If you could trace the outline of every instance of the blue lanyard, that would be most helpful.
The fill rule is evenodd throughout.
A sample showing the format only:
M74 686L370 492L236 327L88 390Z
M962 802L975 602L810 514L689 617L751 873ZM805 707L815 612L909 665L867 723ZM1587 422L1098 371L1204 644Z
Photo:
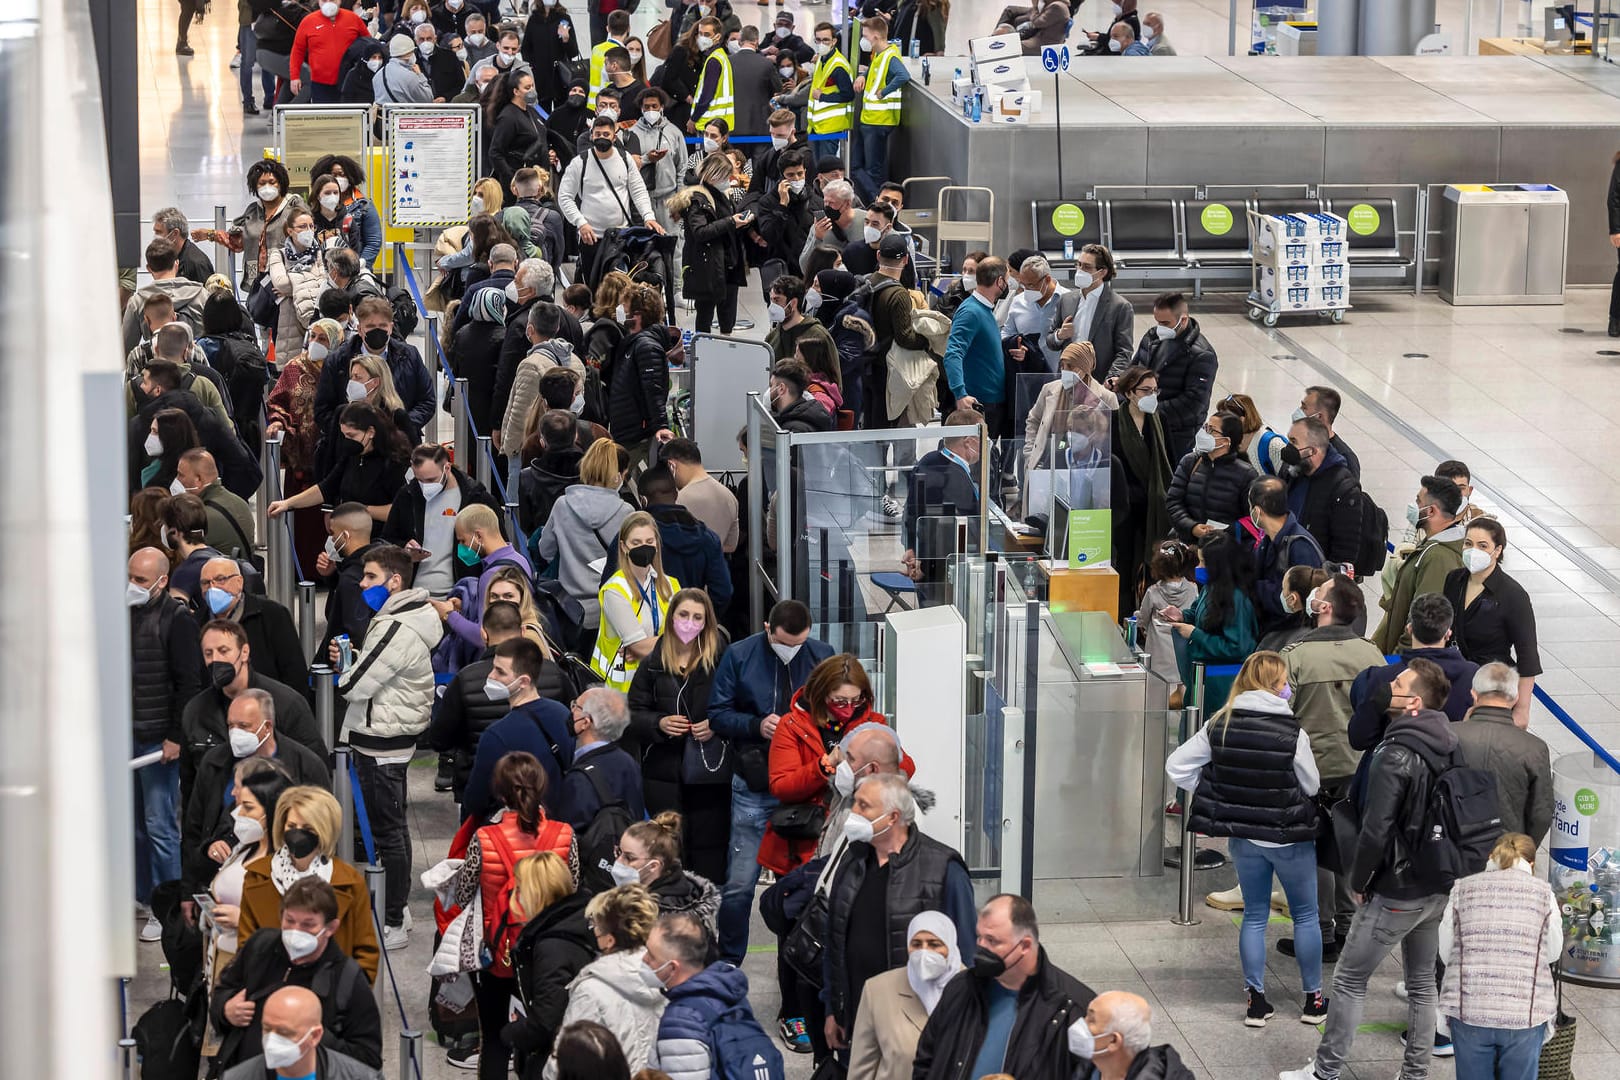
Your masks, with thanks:
M638 585L637 587L645 604L651 608L653 624L653 635L657 636L660 632L661 621L659 607L656 601L656 586L653 595L650 595L644 586Z
M980 496L979 485L973 474L971 467L962 459L952 451L942 446L940 450L943 455L963 469L969 478L973 488L976 498Z

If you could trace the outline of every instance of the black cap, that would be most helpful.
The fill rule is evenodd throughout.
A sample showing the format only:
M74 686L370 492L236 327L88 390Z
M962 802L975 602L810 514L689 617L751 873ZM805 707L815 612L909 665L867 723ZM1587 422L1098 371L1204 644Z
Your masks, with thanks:
M816 163L816 175L824 175L832 172L845 170L845 166L842 158L835 155L830 155L819 158Z
M909 255L909 247L904 237L892 232L881 238L878 247L880 257L891 260L895 260Z

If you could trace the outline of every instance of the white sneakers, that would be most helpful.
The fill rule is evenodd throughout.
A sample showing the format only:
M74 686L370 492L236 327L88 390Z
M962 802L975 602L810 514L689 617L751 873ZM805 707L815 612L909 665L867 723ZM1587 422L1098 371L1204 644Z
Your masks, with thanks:
M1314 1058L1301 1068L1296 1070L1286 1071L1279 1074L1279 1080L1317 1080L1317 1075L1314 1068Z
M1205 905L1218 910L1240 911L1245 907L1240 887L1235 886L1228 890L1206 894ZM1271 909L1287 917L1289 910L1284 892L1280 888L1272 890L1271 899Z
M138 936L140 941L144 943L154 943L161 940L163 929L162 925L155 916L148 916Z
M409 933L405 926L395 927L385 926L382 940L383 948L388 951L397 951L408 947Z

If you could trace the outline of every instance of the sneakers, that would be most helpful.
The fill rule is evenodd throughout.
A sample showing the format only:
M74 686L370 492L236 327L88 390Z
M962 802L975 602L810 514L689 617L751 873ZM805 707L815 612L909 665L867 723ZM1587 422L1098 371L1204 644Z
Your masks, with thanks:
M892 519L896 519L901 516L903 509L902 504L897 500L890 496L884 496L882 499L882 511L885 517Z
M260 110L253 101L243 103L243 114L246 116L255 116L260 114Z
M1224 891L1207 894L1204 901L1207 906L1217 910L1230 911L1239 911L1243 909L1244 903L1240 886L1235 886L1230 889Z
M434 784L434 792L448 792L452 790L454 777L455 759L452 755L443 752L439 757L438 766Z
M1344 938L1335 938L1330 941L1324 939L1322 951L1322 959L1324 963L1331 963L1336 961L1340 955L1344 944ZM1282 956L1295 957L1294 939L1290 938L1283 938L1278 941L1277 950Z
M230 65L231 70L239 70L242 62L242 58L240 50L238 50L231 60Z
M813 1049L804 1018L800 1017L782 1018L779 1022L779 1035L786 1046L791 1052L803 1054L811 1053Z
M1328 1009L1328 998L1320 991L1305 994L1300 1018L1301 1024L1314 1025L1325 1021Z
M155 916L148 916L138 936L140 941L144 943L154 943L161 940L163 929L162 925Z
M1453 1057L1455 1052L1451 1037L1448 1033L1435 1032L1432 1055L1436 1057ZM1399 1038L1404 1047L1407 1042L1408 1030L1401 1030Z
M388 951L397 951L408 947L409 931L403 926L396 927L392 926L385 926L383 933L383 948Z
M1244 1025L1253 1028L1263 1028L1271 1017L1275 1014L1275 1010L1267 1000L1262 991L1246 987L1246 992L1248 1005Z
M466 1070L474 1070L478 1068L480 1054L478 1043L468 1046L451 1049L447 1054L447 1062L453 1067Z
M1319 1080L1314 1067L1314 1058L1305 1064L1302 1068L1283 1072L1279 1074L1278 1080Z
M1406 984L1404 980L1398 982L1393 990L1394 996L1403 1001L1408 1000L1409 996Z

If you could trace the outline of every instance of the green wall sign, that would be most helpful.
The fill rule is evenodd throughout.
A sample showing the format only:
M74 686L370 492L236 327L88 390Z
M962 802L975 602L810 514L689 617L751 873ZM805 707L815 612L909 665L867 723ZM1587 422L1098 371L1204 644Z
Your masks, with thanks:
M1369 204L1362 203L1351 206L1346 219L1349 229L1358 235L1366 236L1375 233L1379 228L1381 219L1379 212L1376 208Z
M1222 204L1211 204L1203 208L1200 217L1200 224L1207 233L1214 236L1222 236L1226 234L1232 229L1234 222L1234 217L1230 208Z
M1085 214L1079 206L1071 203L1062 203L1055 207L1052 213L1052 226L1061 236L1074 236L1080 233L1085 225Z

